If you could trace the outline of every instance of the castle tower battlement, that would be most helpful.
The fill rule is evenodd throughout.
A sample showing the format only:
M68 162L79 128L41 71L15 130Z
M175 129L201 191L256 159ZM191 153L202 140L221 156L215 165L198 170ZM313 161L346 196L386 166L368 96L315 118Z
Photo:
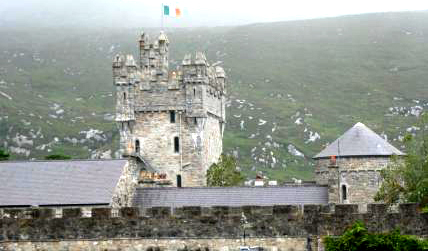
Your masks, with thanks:
M113 61L113 81L116 88L116 120L120 133L120 149L123 156L138 157L146 162L158 173L166 174L172 185L177 185L181 180L182 186L201 186L206 185L206 172L210 165L217 161L222 151L222 138L226 121L225 106L226 99L225 72L220 66L210 65L203 52L197 52L193 57L189 54L185 56L181 64L176 71L169 71L169 41L165 33L161 32L154 41L150 42L147 34L143 33L139 40L140 57L138 66L132 56L117 55Z

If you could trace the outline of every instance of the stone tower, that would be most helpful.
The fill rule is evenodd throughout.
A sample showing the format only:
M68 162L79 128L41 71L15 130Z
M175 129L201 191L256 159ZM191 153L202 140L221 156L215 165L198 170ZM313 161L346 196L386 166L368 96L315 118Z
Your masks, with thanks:
M396 155L400 156L404 154L386 141L377 134L361 123L357 123L340 137L313 158L317 161L315 172L317 184L329 186L329 203L347 203L363 205L374 201L373 199L381 184L380 170L384 169L391 161L391 156Z
M181 65L174 71L169 71L169 42L167 37L162 31L155 41L150 42L148 36L143 33L139 41L140 56L138 65L131 55L124 56L118 55L113 59L113 78L116 89L116 120L120 133L120 150L123 156L129 157L131 161L143 163L159 174L164 174L173 186L202 186L206 185L206 172L210 165L217 161L222 151L222 140L225 123L225 72L221 67L209 65L204 54L197 51L194 57L186 54Z

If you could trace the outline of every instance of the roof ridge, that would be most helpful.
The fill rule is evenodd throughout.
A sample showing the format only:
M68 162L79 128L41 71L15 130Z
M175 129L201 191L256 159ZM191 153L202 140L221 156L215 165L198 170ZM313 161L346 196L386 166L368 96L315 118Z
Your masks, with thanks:
M107 161L113 161L128 160L124 158L120 158L122 159L76 159L58 160L42 160L38 159L34 160L12 160L0 161L0 164L5 163L25 163L44 162L68 162L87 161Z

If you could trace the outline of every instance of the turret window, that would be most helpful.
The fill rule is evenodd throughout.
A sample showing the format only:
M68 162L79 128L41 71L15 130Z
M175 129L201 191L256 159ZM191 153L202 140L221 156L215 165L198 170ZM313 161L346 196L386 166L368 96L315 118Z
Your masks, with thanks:
M348 196L347 195L347 189L346 185L342 185L342 202L345 202L346 201Z
M181 175L177 175L177 187L182 187L182 179Z
M180 146L179 137L174 137L174 151L175 153L179 153L180 151Z
M140 152L140 141L137 139L135 142L135 151L138 155Z
M175 111L170 111L170 123L175 123L176 121L176 116Z

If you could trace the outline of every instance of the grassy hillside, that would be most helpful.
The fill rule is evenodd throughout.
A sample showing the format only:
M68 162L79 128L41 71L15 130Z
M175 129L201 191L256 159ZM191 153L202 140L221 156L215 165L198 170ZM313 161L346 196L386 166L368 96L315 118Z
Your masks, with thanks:
M228 75L229 105L227 109L228 122L224 141L225 151L238 156L240 167L252 178L256 171L262 171L271 178L286 180L293 178L312 179L312 156L359 120L384 136L397 147L401 147L400 136L418 129L412 126L421 112L428 107L428 12L408 12L404 13L372 14L302 21L257 24L237 27L229 27L169 30L171 67L175 67L186 53L197 50L205 51L210 62L222 61ZM111 59L118 52L137 54L138 30L96 29L33 29L19 27L14 29L0 28L0 36L8 39L0 39L0 145L8 148L16 159L37 158L53 153L61 152L80 158L114 156L118 143L118 135L112 119L114 101L112 96Z

